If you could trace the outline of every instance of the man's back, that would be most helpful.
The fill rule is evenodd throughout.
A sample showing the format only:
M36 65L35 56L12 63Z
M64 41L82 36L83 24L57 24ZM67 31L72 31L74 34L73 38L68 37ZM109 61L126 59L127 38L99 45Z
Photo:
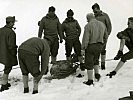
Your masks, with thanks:
M101 42L102 43L104 43L103 39L106 29L105 25L101 22L94 19L88 23L86 27L87 27L89 35L89 44Z

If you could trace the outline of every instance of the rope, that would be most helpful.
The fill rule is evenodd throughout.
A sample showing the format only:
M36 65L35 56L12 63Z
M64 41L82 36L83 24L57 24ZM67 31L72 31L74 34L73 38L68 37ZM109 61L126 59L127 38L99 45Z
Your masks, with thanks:
M113 59L107 59L104 61L111 61L115 59ZM16 68L12 68L12 70L20 68L21 67L14 67ZM1 70L0 72L3 72L5 70ZM100 60L99 62L101 62Z
M113 59L107 59L104 61L111 61L115 59ZM101 62L100 60L99 62Z

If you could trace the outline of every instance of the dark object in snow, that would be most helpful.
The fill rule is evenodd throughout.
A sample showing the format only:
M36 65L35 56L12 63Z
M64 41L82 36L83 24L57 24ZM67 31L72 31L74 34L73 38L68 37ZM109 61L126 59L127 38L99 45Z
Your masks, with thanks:
M38 90L33 90L32 94L37 94L38 92Z
M8 90L11 85L12 84L8 83L4 85L1 85L0 93L1 92L5 90Z
M24 89L24 93L29 93L29 87L25 88Z
M133 100L130 96L126 96L128 97L119 98L119 100Z
M101 77L101 75L97 73L95 74L95 78L99 81Z
M116 75L116 71L113 71L111 72L105 76L109 76L109 78L113 78L111 77Z
M55 61L57 62L53 64L50 70L50 73L53 79L60 79L65 78L74 73L75 73L77 68L78 68L79 64L75 63L71 63L70 61L65 60L61 60L59 61Z
M81 78L85 75L78 74L76 77Z
M133 91L129 91L130 95L130 96L133 100Z
M114 60L118 60L123 56L123 52L119 50L117 54L114 58Z
M87 80L89 81L83 82L83 83L90 86L90 85L94 85L93 80Z
M125 97L119 98L119 100L133 100L133 91L129 91L130 95L131 96L127 96Z

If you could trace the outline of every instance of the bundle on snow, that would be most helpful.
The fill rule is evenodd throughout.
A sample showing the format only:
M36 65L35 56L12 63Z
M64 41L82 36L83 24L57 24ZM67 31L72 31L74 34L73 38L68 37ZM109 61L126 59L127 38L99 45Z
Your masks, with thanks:
M78 64L76 63L72 63L69 61L65 60L62 60L58 61L52 65L51 70L50 68L50 73L53 79L60 79L65 78L74 73L75 73L77 68L78 68Z

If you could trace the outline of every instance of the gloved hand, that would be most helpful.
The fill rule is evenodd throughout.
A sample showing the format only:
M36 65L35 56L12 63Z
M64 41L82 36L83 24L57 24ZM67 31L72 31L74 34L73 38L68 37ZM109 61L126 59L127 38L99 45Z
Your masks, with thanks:
M109 78L113 78L111 77L116 75L116 71L113 71L111 72L105 76L109 76Z

